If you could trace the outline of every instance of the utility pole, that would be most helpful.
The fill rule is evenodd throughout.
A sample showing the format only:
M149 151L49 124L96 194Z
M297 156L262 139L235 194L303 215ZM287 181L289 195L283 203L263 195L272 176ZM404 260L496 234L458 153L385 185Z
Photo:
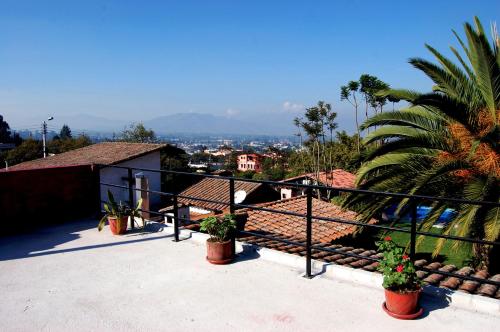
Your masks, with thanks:
M46 158L47 154L46 143L47 137L46 139L47 131L47 125L46 121L43 121L42 126L42 132L43 150L43 157ZM48 120L49 121L53 120L53 117L49 117Z

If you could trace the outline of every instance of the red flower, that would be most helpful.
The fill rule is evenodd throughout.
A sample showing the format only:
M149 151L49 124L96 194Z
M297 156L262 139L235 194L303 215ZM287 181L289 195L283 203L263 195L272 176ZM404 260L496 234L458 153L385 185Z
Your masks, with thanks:
M389 236L386 236L384 239L384 241L390 241L393 239Z
M400 273L402 272L404 268L403 265L399 265L396 267L396 271Z
M409 256L405 254L402 256L403 261L404 260L410 259L409 258Z

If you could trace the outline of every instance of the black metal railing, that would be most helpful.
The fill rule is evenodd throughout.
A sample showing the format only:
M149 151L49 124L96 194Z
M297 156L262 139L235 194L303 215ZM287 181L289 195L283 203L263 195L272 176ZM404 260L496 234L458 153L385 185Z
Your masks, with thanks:
M133 191L140 191L171 198L173 211L174 242L179 242L180 226L178 221L193 222L188 218L179 217L178 199L182 198L198 201L225 205L229 207L229 212L233 214L237 208L243 208L300 217L306 221L306 239L305 243L266 234L242 230L238 230L238 235L247 235L267 239L305 248L306 254L306 269L305 277L309 278L313 277L312 268L312 250L323 251L371 261L379 261L379 258L365 256L350 252L345 252L331 248L326 248L313 244L313 232L312 223L316 220L387 230L410 234L410 259L415 262L416 252L416 237L419 235L478 244L494 246L500 246L500 242L449 235L439 234L417 230L417 211L420 201L430 201L454 204L467 204L485 206L500 207L500 203L496 202L467 200L456 198L450 198L364 190L317 185L312 185L262 180L247 179L195 173L113 165L98 165L99 168L113 168L127 170L127 186L99 181L100 185L127 190L130 204L134 204ZM314 190L326 190L349 193L353 193L409 199L411 226L409 230L403 228L378 224L367 223L339 218L317 216L313 215L312 200ZM170 192L158 191L147 189L134 188L134 171L147 172L201 177L206 178L215 178L225 180L229 182L228 200L224 201L207 199L198 197L183 195L174 190ZM235 203L234 199L235 187L235 181L258 183L282 187L291 187L305 189L307 206L305 214L282 210L272 209L266 207ZM486 279L418 266L418 269L430 273L434 273L449 277L489 284L500 287L500 281ZM154 215L165 216L164 212L145 210L141 210ZM134 227L133 219L130 226ZM101 203L106 202L99 199Z

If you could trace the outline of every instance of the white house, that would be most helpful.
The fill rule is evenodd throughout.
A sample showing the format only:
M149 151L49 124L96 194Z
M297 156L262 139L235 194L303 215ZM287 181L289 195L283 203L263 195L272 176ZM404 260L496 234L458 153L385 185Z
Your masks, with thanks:
M165 144L133 143L119 142L106 142L91 145L59 154L22 163L9 167L9 170L20 170L59 167L81 165L102 165L107 166L111 165L127 167L133 167L159 170L161 167L160 150L166 146ZM128 170L112 167L104 167L100 169L100 182L124 186L128 185ZM158 172L150 172L138 170L132 170L134 178L142 175L146 178L149 185L149 190L161 191L161 174ZM102 201L107 199L107 189L111 190L116 200L129 201L128 190L119 188L102 185L100 187ZM161 196L152 194L149 197L150 204L156 204L160 202Z

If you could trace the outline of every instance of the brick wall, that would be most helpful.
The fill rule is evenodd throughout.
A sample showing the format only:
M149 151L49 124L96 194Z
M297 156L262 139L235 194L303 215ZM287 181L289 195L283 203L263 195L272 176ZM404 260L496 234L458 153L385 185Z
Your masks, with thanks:
M78 166L16 171L0 172L0 234L26 231L35 227L74 220L80 218L92 216L97 213L99 188L97 171L92 169L90 165Z

